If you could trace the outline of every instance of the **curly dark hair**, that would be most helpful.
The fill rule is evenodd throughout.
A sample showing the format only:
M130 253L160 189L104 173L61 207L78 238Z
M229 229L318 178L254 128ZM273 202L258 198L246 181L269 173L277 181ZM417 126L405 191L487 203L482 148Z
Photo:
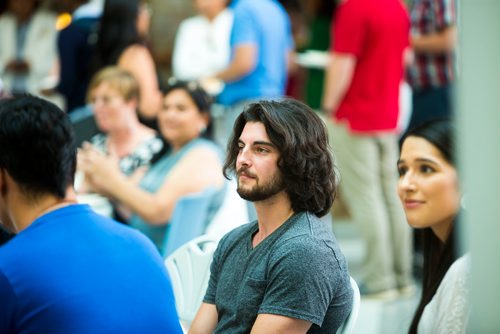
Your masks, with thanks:
M223 169L224 176L228 179L235 173L236 161L239 152L238 141L246 122L259 122L263 124L272 143L280 152L278 167L282 175L285 185L285 189L291 201L292 209L296 212L309 211L320 217L326 214L331 207L335 198L337 187L337 179L333 159L328 141L327 129L324 123L314 111L306 105L293 99L286 98L281 100L264 100L251 104L240 114L235 123L232 135L228 143L226 160Z
M76 148L74 132L67 114L51 103L43 99L32 96L21 96L14 98L0 99L0 169L5 169L17 183L20 188L29 199L36 200L40 195L51 194L60 198L65 198L67 187L73 183L76 166Z

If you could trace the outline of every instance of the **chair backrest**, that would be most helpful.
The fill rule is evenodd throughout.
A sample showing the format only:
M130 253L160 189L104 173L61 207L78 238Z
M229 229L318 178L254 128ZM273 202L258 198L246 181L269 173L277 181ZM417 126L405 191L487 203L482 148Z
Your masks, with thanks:
M177 311L182 324L189 326L195 316L197 311L200 306L205 293L210 275L210 266L214 252L217 246L217 241L212 237L205 234L190 241L179 248L166 258L165 263L171 280L175 298Z
M213 235L219 239L221 238L230 231L237 227L249 222L249 216L247 206L247 201L241 198L236 191L237 185L236 181L234 178L230 180L226 180L224 199L220 207L214 215L206 229L205 234Z
M74 129L76 145L80 147L82 143L91 139L95 135L100 132L96 124L93 111L91 106L87 105L73 110L69 115L69 117Z
M201 192L185 196L178 200L170 221L170 229L163 248L164 250L164 257L168 256L179 247L189 241L205 233L210 205L216 189L211 187Z
M350 276L350 283L353 290L353 299L352 308L351 312L337 332L337 334L352 334L357 320L360 307L360 292L357 284L355 280Z

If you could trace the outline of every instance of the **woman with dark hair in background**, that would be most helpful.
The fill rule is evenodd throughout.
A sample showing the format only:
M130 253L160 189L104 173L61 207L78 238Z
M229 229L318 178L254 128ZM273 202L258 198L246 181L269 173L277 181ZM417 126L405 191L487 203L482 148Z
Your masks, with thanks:
M428 122L410 131L403 139L398 167L399 175L398 192L405 211L408 222L414 228L422 229L424 264L422 296L410 328L410 333L466 333L469 310L467 299L468 291L466 284L470 273L470 257L460 253L456 235L458 218L460 209L461 193L456 167L452 126L448 120Z
M175 81L166 89L162 108L158 115L158 123L160 131L165 142L164 151L146 172L138 184L120 172L115 163L99 151L89 148L83 150L79 164L84 172L86 178L94 190L109 197L119 203L122 215L127 218L128 224L138 229L151 238L161 253L169 230L168 224L176 204L181 197L202 191L211 186L219 189L214 198L213 210L217 210L223 198L224 180L222 173L221 151L209 138L211 133L211 124L210 113L211 97L195 83Z
M142 37L146 36L149 28L149 8L145 2L137 0L106 0L105 3L98 34L98 39L92 64L93 73L106 66L116 65L130 72L138 82L140 90L139 116L149 124L154 121L161 106L161 94L154 60Z

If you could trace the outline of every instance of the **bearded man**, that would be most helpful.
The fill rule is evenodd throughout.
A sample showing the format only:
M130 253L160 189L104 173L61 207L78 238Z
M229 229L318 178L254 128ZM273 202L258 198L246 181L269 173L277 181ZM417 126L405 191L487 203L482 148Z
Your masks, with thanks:
M228 147L228 153L224 167L224 175L228 178L235 172L238 184L237 191L242 198L253 202L257 215L257 221L242 226L230 232L220 241L211 266L211 275L205 298L190 328L190 333L335 333L352 310L352 292L346 261L329 227L319 218L328 212L335 198L336 182L333 162L329 149L325 125L309 107L295 100L285 99L280 101L262 101L251 104L237 118Z

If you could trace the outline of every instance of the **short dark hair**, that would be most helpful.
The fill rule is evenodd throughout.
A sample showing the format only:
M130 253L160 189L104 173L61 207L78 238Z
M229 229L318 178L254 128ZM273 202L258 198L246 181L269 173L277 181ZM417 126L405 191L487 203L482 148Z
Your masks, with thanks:
M267 134L280 153L278 167L283 177L285 189L292 203L292 209L296 212L309 211L320 217L326 214L330 209L335 198L337 186L337 179L325 124L313 110L306 105L293 99L287 98L280 100L265 100L250 104L239 116L236 121L227 148L227 155L223 170L225 177L229 179L229 174L235 172L235 165L239 150L238 141L246 122L260 122L265 126Z
M32 96L19 96L19 97L0 100L0 169L5 169L25 194L34 200L44 194L51 194L60 198L65 198L67 187L73 183L76 166L76 147L74 133L68 117L63 111L53 104L43 99Z
M204 138L212 140L213 138L213 124L211 114L211 109L213 102L213 98L195 81L190 81L180 80L173 77L168 79L168 85L162 89L162 92L165 97L171 92L179 89L185 91L190 97L198 109L201 114L207 114L209 117L209 119L206 130L200 135Z

